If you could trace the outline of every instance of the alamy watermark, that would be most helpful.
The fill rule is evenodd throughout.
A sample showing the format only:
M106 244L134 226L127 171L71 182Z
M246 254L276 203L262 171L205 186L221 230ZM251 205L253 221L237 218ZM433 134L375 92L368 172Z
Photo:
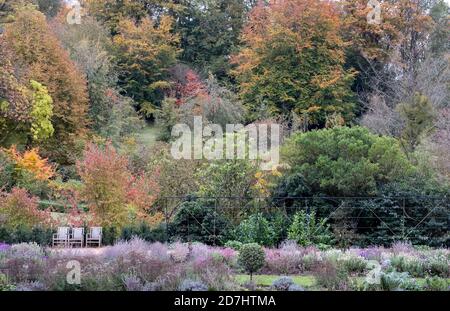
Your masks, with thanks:
M186 124L178 124L173 127L172 132L172 137L176 139L172 144L171 153L174 159L197 160L205 159L210 160L229 160L240 159L257 160L261 161L261 170L271 170L280 163L280 159L279 150L281 137L279 124L251 124L247 126L240 124L227 124L225 128L217 124L212 124L204 125L202 117L194 117L193 129Z
M66 276L66 280L68 284L73 285L80 285L81 283L81 266L80 262L76 260L72 260L67 263L66 268L69 269L69 270Z
M369 24L376 25L380 25L382 22L382 10L380 2L376 0L369 0L368 5L367 3L367 8L371 10L369 12L367 15L367 23Z
M69 6L70 9L67 14L66 19L67 23L70 25L80 25L82 21L82 7L80 2L78 1L73 1Z

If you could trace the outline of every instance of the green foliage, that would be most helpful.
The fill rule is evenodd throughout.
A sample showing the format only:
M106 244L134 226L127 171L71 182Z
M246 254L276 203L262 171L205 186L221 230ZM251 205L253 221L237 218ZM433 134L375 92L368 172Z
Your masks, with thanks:
M167 142L172 139L172 129L178 122L178 115L176 109L176 102L174 99L166 98L161 102L161 108L156 111L155 115L157 124L162 128L161 132L158 138L159 140Z
M391 263L391 265L396 271L401 272L406 272L410 275L414 277L421 277L425 276L426 272L426 267L424 264L424 262L416 258L407 257L399 255L400 256L394 256L390 259Z
M262 247L255 243L246 244L242 245L241 250L240 248L238 260L240 265L244 268L244 270L250 274L251 282L254 273L258 272L263 266L265 262L265 253Z
M169 12L175 16L184 9L183 5L179 4L180 1L170 0L129 0L125 1L109 0L85 0L84 4L90 14L102 23L109 27L110 32L114 35L119 32L120 22L126 19L133 20L139 23L147 16L159 22L162 16L163 16Z
M433 127L435 116L434 108L426 96L417 93L415 95L410 103L401 103L397 108L400 113L405 120L405 125L401 135L406 151L411 152L417 147L424 135L429 134Z
M239 241L231 240L232 241L227 241L224 246L227 248L230 248L235 250L238 251L240 250L243 244Z
M274 239L276 234L268 220L261 213L257 213L252 215L248 218L242 221L236 229L234 234L237 241L244 243L255 243L266 246L273 246L275 243Z
M408 273L401 273L394 271L387 273L382 273L381 278L380 288L385 291L404 290L414 290L418 289L417 285L414 279L411 278Z
M123 240L127 241L137 237L148 242L166 242L168 237L166 229L164 225L161 225L155 228L151 227L146 223L142 222L142 223L132 226L127 226L123 228L119 238L119 240Z
M185 10L183 10L177 23L176 30L181 34L181 47L183 51L181 55L181 60L189 63L206 73L210 72L220 79L229 79L228 75L231 68L228 58L239 43L239 37L245 20L246 14L250 8L246 1L238 0L223 1L219 0L187 0Z
M340 264L344 267L347 272L351 274L355 274L359 275L365 273L367 270L368 266L368 262L363 258L355 256L348 256L350 257L345 257L338 260L338 264Z
M13 175L15 171L15 165L13 161L2 151L0 149L0 190L6 191L11 190L12 187L14 182L13 177Z
M0 229L0 241L8 244L29 243L35 242L41 246L50 246L52 243L52 238L54 230L50 228L45 228L41 226L30 227L26 226L20 226L13 230L9 228L1 226Z
M131 20L124 20L119 23L119 34L114 37L114 44L117 50L118 64L119 70L125 74L119 75L119 81L127 95L134 99L140 105L139 108L146 117L152 116L154 112L154 108L159 107L166 91L170 86L168 73L168 69L176 63L176 59L179 52L178 47L179 39L177 35L172 32L173 26L173 20L168 16L163 16L158 24L149 17L144 19L138 24Z
M15 177L16 182L15 185L28 191L32 195L38 197L42 199L46 199L50 197L52 192L51 188L47 180L43 180L37 179L33 173L25 170L19 172Z
M326 224L327 220L325 219L317 219L315 210L309 213L309 214L304 211L300 211L294 215L293 221L288 231L288 239L296 241L299 245L304 246L319 245L331 245L333 237L329 229L329 225Z
M91 128L97 134L105 138L112 140L116 144L122 141L144 125L142 121L135 110L135 102L130 98L121 95L117 84L119 79L113 52L111 40L109 33L102 24L96 21L91 17L83 16L83 24L75 26L64 23L58 26L62 29L57 33L59 38L69 52L72 60L76 63L86 76L88 83L89 101L90 99L89 112L89 117L91 121Z
M448 39L450 35L450 30L448 26L449 18L449 11L450 9L448 3L444 0L437 0L430 11L430 15L435 23L433 31L431 37L431 48L432 52L439 55L439 54L447 52L450 50L450 44Z
M227 219L216 210L215 211L214 200L211 201L199 199L195 199L192 201L187 201L182 204L170 225L170 234L173 239L180 239L184 241L189 241L202 242L206 244L223 244L227 239L229 235L229 227L230 225Z
M425 281L425 289L431 291L448 291L450 286L450 283L448 279L436 277L427 277Z
M6 274L0 273L0 292L3 291L14 291L16 287L12 284L10 284L9 280Z
M40 11L50 18L55 17L61 8L62 2L61 0L36 0L39 11Z
M51 119L53 115L53 101L51 97L48 92L47 88L38 82L31 80L30 83L32 88L34 92L33 95L31 117L32 118L31 131L34 140L39 141L44 140L52 136L54 132L53 126L51 122Z
M199 172L200 184L200 195L208 197L251 197L252 190L251 187L255 175L257 171L257 166L248 160L231 160L227 161L218 161L209 163Z
M358 226L362 228L358 232L361 236L360 242L363 245L389 245L399 240L403 240L406 234L411 242L416 245L426 245L437 247L448 244L449 238L447 233L448 229L447 219L449 202L445 199L438 199L419 197L425 193L413 191L412 186L405 185L401 187L398 185L391 185L390 189L384 188L382 192L386 197L372 200L364 200L354 206L353 212L347 215L351 217L364 217L359 221ZM404 196L404 199L396 199L391 197L394 196ZM374 212L380 219L370 219L373 215ZM422 223L418 227L416 219L421 219ZM416 218L412 219L407 215L414 214Z
M367 129L360 127L349 128L345 127L338 127L304 133L294 134L283 147L282 154L291 168L287 178L295 174L302 177L300 181L298 177L291 181L295 183L301 181L304 185L284 185L289 188L300 187L308 189L308 194L320 193L331 196L353 196L376 195L380 184L397 181L410 175L414 167L409 163L395 138L381 137L371 134Z

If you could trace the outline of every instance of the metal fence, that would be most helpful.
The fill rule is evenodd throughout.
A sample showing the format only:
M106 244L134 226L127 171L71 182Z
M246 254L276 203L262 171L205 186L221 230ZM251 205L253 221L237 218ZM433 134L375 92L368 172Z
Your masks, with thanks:
M313 211L318 219L325 219L336 239L336 243L350 243L354 245L387 245L396 241L407 240L419 245L440 246L450 246L450 199L446 197L414 196L416 197L293 197L273 198L223 197L166 197L157 202L160 209L164 214L168 239L173 238L178 238L189 241L198 239L199 234L211 244L222 244L230 237L223 232L229 232L238 226L240 222L250 215L260 213L270 220L276 218L281 222L282 226L277 228L281 240L286 237L286 232L295 213L303 210L309 216Z

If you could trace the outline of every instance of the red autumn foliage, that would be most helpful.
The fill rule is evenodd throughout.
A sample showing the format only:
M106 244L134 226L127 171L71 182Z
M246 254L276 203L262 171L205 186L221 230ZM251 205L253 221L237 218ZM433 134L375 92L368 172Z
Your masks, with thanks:
M25 189L19 188L13 188L11 193L0 193L0 215L4 226L14 229L21 227L31 228L37 226L47 226L51 224L51 215L49 211L43 211L38 208L38 198L30 195Z
M130 213L135 213L134 217L144 221L154 202L159 191L157 183L154 180L154 176L144 174L134 175L129 168L128 159L117 152L111 143L107 143L105 147L101 148L93 144L89 144L84 153L84 160L77 162L77 168L82 180L84 183L84 188L81 194L82 199L88 203L89 210L93 215L97 224L107 226L123 226L132 221Z
M176 88L177 99L178 97L177 104L182 106L188 99L197 98L195 97L207 98L208 96L207 86L205 84L197 73L190 69L185 73L183 81L178 82Z

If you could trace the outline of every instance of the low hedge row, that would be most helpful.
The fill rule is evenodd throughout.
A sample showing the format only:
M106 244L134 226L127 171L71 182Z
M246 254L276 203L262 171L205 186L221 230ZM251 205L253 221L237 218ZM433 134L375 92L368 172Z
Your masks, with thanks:
M103 228L103 245L112 245L119 240L129 240L133 237L136 236L149 242L163 242L167 241L166 231L162 226L155 229L153 229L144 224L133 226L129 226L122 229L119 234L117 228ZM52 237L56 230L54 229L37 227L33 228L19 228L15 230L11 230L4 227L0 227L0 242L9 244L13 244L31 242L35 242L42 246L48 246L52 244ZM85 228L86 233L89 228Z

